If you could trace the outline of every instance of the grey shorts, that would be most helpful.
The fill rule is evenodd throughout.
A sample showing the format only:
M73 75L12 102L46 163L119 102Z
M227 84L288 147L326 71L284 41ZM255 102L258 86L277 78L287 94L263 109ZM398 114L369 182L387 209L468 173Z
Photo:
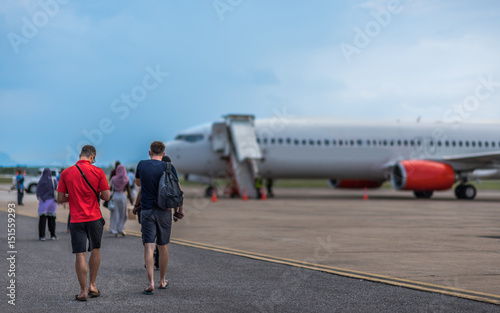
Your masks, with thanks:
M70 230L73 253L81 253L86 252L87 244L88 239L88 251L95 249L99 249L101 246L101 241L103 232L104 220L103 218L97 220L88 222L74 223L70 223Z
M170 243L170 238L172 222L172 210L154 209L146 209L148 210L141 209L141 230L142 234L143 244L148 243L155 243L155 238L158 245L164 245Z

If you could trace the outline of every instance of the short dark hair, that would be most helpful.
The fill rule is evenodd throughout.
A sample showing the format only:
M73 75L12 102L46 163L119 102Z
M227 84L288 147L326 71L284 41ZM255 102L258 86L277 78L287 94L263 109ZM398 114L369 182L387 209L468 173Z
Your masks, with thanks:
M83 145L80 155L80 157L90 157L94 155L96 155L96 150L94 146L90 145L85 145L84 147Z
M160 141L155 141L151 144L150 149L151 153L154 155L158 156L164 153L165 149L165 145Z
M115 164L115 170L121 163L119 161L116 161Z
M171 161L170 157L165 155L164 157L163 155L162 161L165 162L171 162Z

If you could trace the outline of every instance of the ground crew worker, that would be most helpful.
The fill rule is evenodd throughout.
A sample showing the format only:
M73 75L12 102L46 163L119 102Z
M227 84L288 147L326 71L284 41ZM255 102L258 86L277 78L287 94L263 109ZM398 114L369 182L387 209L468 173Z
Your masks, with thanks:
M260 176L255 179L255 187L257 194L257 199L261 199L262 197L261 189L263 184L262 183L262 179Z

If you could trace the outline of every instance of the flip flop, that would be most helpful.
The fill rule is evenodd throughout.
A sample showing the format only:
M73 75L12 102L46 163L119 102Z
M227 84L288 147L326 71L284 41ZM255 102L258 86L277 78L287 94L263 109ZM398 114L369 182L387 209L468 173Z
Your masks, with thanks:
M78 301L87 301L87 298L80 298L79 295L75 295L75 299Z
M155 289L151 290L144 289L142 293L146 295L152 295L154 294L154 290Z
M159 289L167 289L169 286L169 282L170 281L166 280L166 285L163 287L159 286Z
M92 298L95 298L100 296L101 294L99 290L96 291L98 292L90 292L89 290L88 295L89 296Z

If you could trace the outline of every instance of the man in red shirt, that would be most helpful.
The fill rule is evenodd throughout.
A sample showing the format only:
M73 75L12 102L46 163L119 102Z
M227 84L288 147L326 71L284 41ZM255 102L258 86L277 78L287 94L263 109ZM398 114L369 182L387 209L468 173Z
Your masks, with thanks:
M64 170L61 174L59 184L57 189L58 193L58 203L69 202L71 221L70 225L72 246L73 252L76 256L75 267L80 287L80 294L75 296L76 300L81 301L86 301L88 296L93 297L97 297L101 295L95 284L96 278L100 263L100 249L104 223L100 209L100 205L98 197L103 200L109 200L110 193L106 177L103 170L92 165L95 162L96 150L92 145L87 145L82 148L79 161L74 165ZM87 239L88 241L88 251L91 252L88 265L90 274L89 286L87 291L87 268L86 257Z

